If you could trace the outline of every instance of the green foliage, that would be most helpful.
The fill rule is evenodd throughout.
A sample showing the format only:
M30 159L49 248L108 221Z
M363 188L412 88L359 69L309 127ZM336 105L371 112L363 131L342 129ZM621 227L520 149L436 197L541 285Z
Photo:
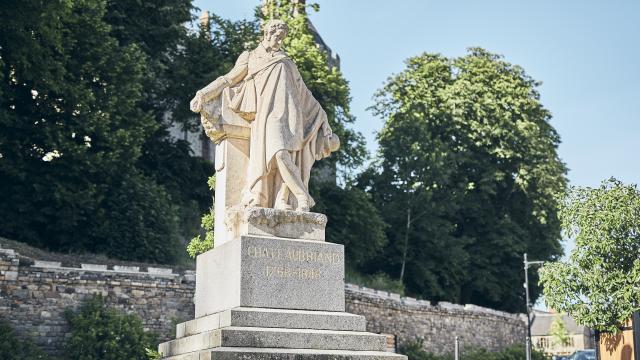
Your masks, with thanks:
M208 208L210 196L204 183L205 179L214 172L212 165L203 159L193 155L186 141L174 141L169 137L167 129L171 122L181 123L185 120L176 113L176 109L188 109L187 97L192 95L201 80L196 79L198 68L189 68L195 64L185 63L184 58L208 60L206 53L215 50L188 46L197 35L190 32L184 25L192 19L192 0L160 0L137 3L126 0L109 0L107 4L107 10L104 19L111 27L111 35L124 45L135 44L146 56L147 70L140 81L144 90L139 106L153 117L157 130L145 138L141 155L135 164L148 177L165 188L171 198L177 217L180 238L187 239L197 232L200 214ZM183 254L174 247L170 250ZM219 64L216 60L212 64Z
M405 294L405 288L403 283L396 279L393 279L385 273L378 273L371 275L365 275L348 269L345 278L347 282L370 288L380 290L386 291L403 295Z
M94 215L93 238L103 239L98 243L85 243L85 239L76 239L74 246L91 249L96 252L112 257L128 260L150 259L162 263L172 263L177 259L178 251L181 245L178 239L178 231L177 212L165 189L148 178L138 174L131 176L124 176L111 188L107 190L100 208Z
M568 332L565 322L563 320L562 314L557 314L554 319L550 326L549 333L552 337L555 344L561 346L568 346L571 341L571 337Z
M326 240L330 242L344 244L346 261L347 266L357 271L362 270L363 266L380 254L387 242L385 234L385 225L379 212L373 205L369 195L360 189L349 185L343 188L329 182L325 182L312 187L312 195L318 202L312 211L328 214L330 218L326 230Z
M193 238L192 238L187 247L187 252L191 258L195 258L199 254L206 252L214 247L214 232L215 218L213 208L212 206L208 213L203 215L201 221L201 230L204 234L200 234ZM215 191L215 175L209 177L207 182L210 190Z
M162 353L161 353L156 350L148 348L145 348L145 352L148 359L151 360L159 360L163 358Z
M146 55L138 44L122 44L112 36L112 28L103 20L108 16L107 1L48 1L28 0L0 8L0 36L3 79L0 103L0 183L4 198L0 205L0 228L4 235L39 246L57 250L105 252L121 258L165 262L172 262L177 253L177 233L176 214L165 191L142 173L136 164L142 153L145 140L159 128L151 113L143 108L145 79L149 71ZM118 235L131 228L136 231L126 238L128 248L135 248L133 255L114 248L105 249L105 244L126 241L114 238L112 230L120 228ZM157 247L173 244L160 252ZM151 243L161 238L161 243Z
M368 273L383 271L394 277L402 278L409 294L430 299L475 304L510 311L521 311L524 305L521 288L513 285L521 282L521 256L525 251L538 260L553 260L561 253L560 230L554 195L566 190L565 167L557 155L559 136L549 123L550 113L541 105L536 88L539 84L518 67L482 49L472 48L464 57L449 59L440 55L426 54L408 59L406 69L390 78L376 96L375 114L387 120L378 137L380 147L378 159L358 180L359 186L371 194L386 223L389 243L382 256L370 263ZM534 300L540 291L535 287L532 292Z
M192 239L189 243L187 247L187 251L190 257L194 258L198 255L212 249L214 246L214 216L212 211L211 213L203 215L202 220L201 226L205 234L203 235L198 235ZM200 237L204 235L204 238Z
M100 296L96 296L84 304L77 312L67 311L66 316L71 328L71 335L67 342L65 349L65 358L79 360L119 360L123 359L138 360L148 360L148 349L156 348L156 338L154 334L144 331L141 320L137 316L124 314L106 306L104 299Z
M8 321L0 320L0 360L42 360L51 359L41 349L30 340L16 334Z
M441 356L430 353L424 350L423 345L423 339L418 340L409 342L399 347L398 351L399 353L407 356L409 360L450 360L453 358L450 356Z
M541 270L540 282L543 286L545 299L550 307L570 314L578 323L598 330L614 332L619 331L619 326L629 319L634 311L640 310L640 260L637 256L640 252L640 192L636 185L627 185L613 178L603 182L599 188L579 187L572 187L570 193L561 203L560 217L567 236L575 239L576 245L570 256L569 260L546 264Z
M521 360L525 358L525 351L524 346L519 346L515 345L498 352L493 352L482 349L474 349L468 350L462 349L460 356L460 360ZM423 340L417 340L404 345L399 349L399 353L407 355L409 360L453 360L453 355L436 355L425 351L423 347ZM532 360L544 360L546 359L543 353L536 350L532 350ZM452 341L452 348L454 346Z

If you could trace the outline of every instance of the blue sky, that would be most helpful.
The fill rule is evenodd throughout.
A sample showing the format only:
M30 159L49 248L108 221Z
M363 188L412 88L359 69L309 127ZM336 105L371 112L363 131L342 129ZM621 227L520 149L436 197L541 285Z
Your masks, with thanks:
M539 89L542 102L553 114L552 124L561 136L560 156L570 169L568 176L572 185L597 186L602 180L612 176L629 183L640 183L640 53L640 0L531 0L525 1L503 0L394 0L318 0L320 12L311 14L311 19L327 44L341 56L341 68L350 85L352 94L352 111L357 118L355 128L365 135L368 147L373 153L376 149L375 132L381 128L383 121L371 115L366 108L372 105L372 95L384 82L389 75L402 71L404 59L425 52L436 52L450 57L463 55L468 47L479 46L504 56L507 61L520 65L534 78L544 83ZM195 5L229 19L251 18L259 0L196 0Z
M389 75L402 71L404 59L425 52L435 52L450 56L461 56L470 46L480 46L505 56L506 60L522 66L532 77L544 83L540 88L543 103L553 114L552 124L563 138L559 153L570 169L569 176L572 185L597 186L602 179L614 176L625 182L640 183L640 93L640 1L504 0L443 0L439 1L417 0L318 0L320 12L311 14L311 19L329 46L341 56L342 71L352 87L352 112L357 116L356 128L366 136L369 149L375 151L376 145L374 133L382 126L382 119L375 118L365 109L372 104L372 96ZM230 19L251 18L258 0L196 0L195 5Z

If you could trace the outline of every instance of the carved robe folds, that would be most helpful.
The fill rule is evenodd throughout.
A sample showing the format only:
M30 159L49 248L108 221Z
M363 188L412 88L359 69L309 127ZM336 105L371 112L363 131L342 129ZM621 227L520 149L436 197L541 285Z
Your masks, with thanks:
M231 73L243 73L243 80L223 92L222 101L217 99L205 105L203 112L203 123L208 135L219 144L216 151L217 182L223 181L224 189L216 188L216 243L225 242L230 238L219 238L218 231L223 220L230 231L228 216L239 216L228 212L230 208L239 206L262 207L273 207L277 199L294 207L296 199L287 191L275 163L275 155L280 151L289 151L307 190L311 169L315 161L324 158L337 148L339 142L329 126L326 113L305 85L295 64L281 51L269 53L261 45L254 50L242 53ZM250 127L248 146L248 153L243 139L246 132L239 129ZM238 193L238 182L242 182L241 199L229 193ZM218 209L221 199L225 210ZM309 197L311 207L314 201ZM219 214L226 214L221 220ZM230 152L235 153L230 160Z

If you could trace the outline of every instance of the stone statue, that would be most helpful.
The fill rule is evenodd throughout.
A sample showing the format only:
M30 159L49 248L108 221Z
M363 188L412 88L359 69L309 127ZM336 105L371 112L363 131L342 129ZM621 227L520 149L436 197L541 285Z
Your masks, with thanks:
M287 25L279 20L272 20L266 23L262 40L254 50L246 51L240 55L233 69L197 92L190 105L192 111L202 113L203 124L208 135L213 138L215 122L211 120L211 111L221 111L217 109L206 111L207 104L217 101L220 106L225 106L249 124L250 129L248 158L241 198L241 205L245 207L261 207L308 212L315 202L307 191L311 169L314 162L328 156L339 148L339 139L332 131L325 112L304 83L296 66L280 47L288 31ZM225 93L226 101L219 100Z

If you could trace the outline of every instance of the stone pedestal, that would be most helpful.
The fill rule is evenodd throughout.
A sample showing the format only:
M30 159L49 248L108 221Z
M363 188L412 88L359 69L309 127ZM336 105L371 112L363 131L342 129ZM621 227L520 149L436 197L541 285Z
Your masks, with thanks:
M195 305L195 316L198 317L237 307L253 307L331 311L344 311L344 251L342 245L315 241L294 240L249 236L243 236L239 239L231 241L201 255L197 259Z
M256 208L238 212L236 237L197 257L195 319L177 325L176 339L159 345L159 352L168 360L242 359L279 360L327 360L331 359L388 360L406 360L405 356L386 352L386 336L366 332L364 317L344 312L344 250L342 245L323 242L326 216L319 214ZM284 238L295 235L300 238Z

